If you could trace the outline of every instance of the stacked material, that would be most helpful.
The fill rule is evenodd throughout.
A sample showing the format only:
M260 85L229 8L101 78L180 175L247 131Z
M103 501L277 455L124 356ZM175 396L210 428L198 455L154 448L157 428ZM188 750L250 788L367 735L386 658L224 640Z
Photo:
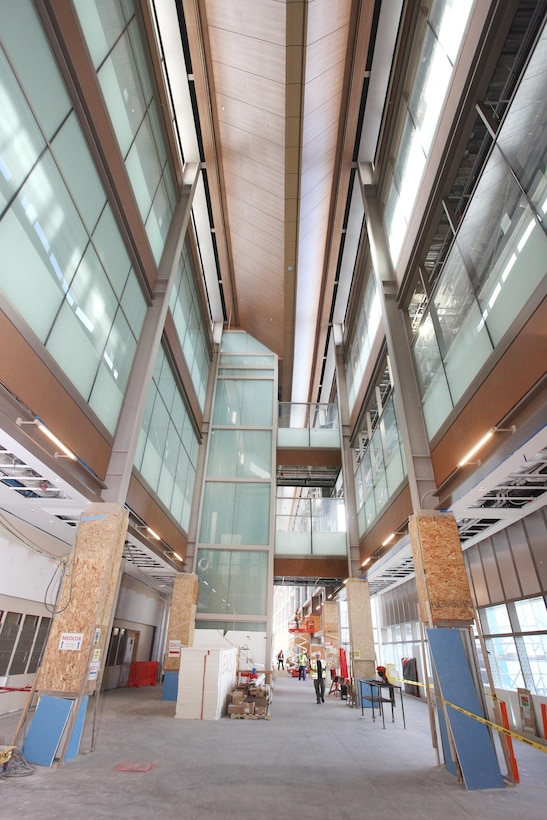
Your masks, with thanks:
M253 683L246 686L234 688L230 694L230 701L228 705L228 715L233 719L237 718L256 719L270 719L269 710L269 705L271 701L271 694L269 686L255 686Z
M218 720L224 712L227 695L233 688L236 680L237 658L237 648L219 649L207 649L195 647L182 647L181 656L176 713L176 718L191 719Z

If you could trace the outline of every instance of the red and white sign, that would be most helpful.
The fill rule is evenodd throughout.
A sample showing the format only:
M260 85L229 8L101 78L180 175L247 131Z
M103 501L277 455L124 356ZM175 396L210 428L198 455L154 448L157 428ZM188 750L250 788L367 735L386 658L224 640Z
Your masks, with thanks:
M67 632L62 633L60 638L59 649L73 651L80 651L83 641L84 633Z
M169 640L168 653L168 657L180 657L181 644L181 640Z

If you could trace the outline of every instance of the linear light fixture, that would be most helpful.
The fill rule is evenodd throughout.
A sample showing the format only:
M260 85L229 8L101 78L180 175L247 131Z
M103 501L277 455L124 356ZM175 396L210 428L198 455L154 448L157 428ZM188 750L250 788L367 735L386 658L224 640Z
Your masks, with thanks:
M511 428L492 427L457 464L458 469L470 463L471 459L476 455L497 432L508 432L515 433L517 428L514 424Z
M55 452L54 455L57 458L66 457L74 461L77 461L77 456L38 418L31 420L24 420L19 417L16 421L17 426L30 425L34 425L57 447L62 451L61 453Z
M393 532L383 541L381 547L385 546L391 542L395 537L396 533L394 532Z
M184 560L177 552L173 551L173 556L177 559L182 562L184 562Z
M145 524L141 525L137 525L136 528L138 530L142 530L146 531L151 538L155 540L161 540L161 537L151 528L148 525Z

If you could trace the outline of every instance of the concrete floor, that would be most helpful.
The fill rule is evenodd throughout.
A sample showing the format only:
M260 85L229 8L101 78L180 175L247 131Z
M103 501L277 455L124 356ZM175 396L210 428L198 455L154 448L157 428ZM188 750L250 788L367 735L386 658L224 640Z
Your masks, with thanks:
M73 818L174 818L258 820L376 818L380 820L403 819L498 820L521 817L531 820L547 817L547 754L515 742L522 784L502 789L469 792L439 765L432 745L426 703L405 696L404 703L407 727L404 731L398 705L395 722L372 721L369 711L348 707L345 701L327 695L325 704L316 704L312 680L300 681L277 674L270 720L187 721L174 718L175 703L160 701L160 687L116 690L101 694L95 752L72 759L59 768L39 767L30 777L0 777L0 817L4 820L55 820ZM0 742L11 743L18 715L0 717ZM115 767L124 763L153 764L148 772L115 771Z

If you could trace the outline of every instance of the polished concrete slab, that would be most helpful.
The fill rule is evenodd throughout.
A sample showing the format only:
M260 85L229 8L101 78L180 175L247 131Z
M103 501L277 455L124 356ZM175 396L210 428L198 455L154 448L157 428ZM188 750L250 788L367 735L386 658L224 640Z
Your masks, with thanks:
M175 703L160 701L160 687L115 690L100 695L95 749L56 768L38 767L30 777L0 777L0 817L4 820L52 820L74 818L174 818L260 820L315 819L319 816L336 820L365 817L464 820L514 819L520 815L533 820L547 815L547 754L520 743L514 743L522 781L517 787L469 792L440 765L432 744L426 703L405 696L406 726L404 730L399 705L395 708L395 721L372 720L370 711L348 706L344 700L326 695L324 704L316 704L312 680L298 681L281 672L275 681L270 720L187 721L174 718ZM18 715L0 717L0 742L10 743ZM89 719L83 741L84 750L89 748ZM127 771L127 764L140 764L144 771Z

